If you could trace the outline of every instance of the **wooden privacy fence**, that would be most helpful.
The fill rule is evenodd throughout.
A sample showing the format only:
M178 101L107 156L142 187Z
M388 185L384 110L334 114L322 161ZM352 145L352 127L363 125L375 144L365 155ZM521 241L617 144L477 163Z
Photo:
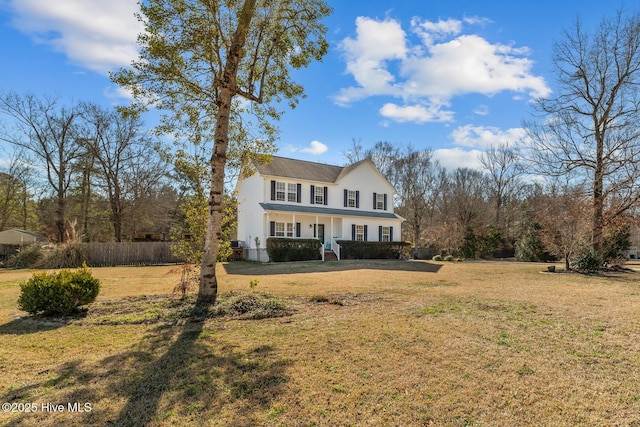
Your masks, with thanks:
M154 265L180 262L181 260L173 255L171 249L172 242L95 242L86 244L86 249L87 263L92 266L119 266L142 265Z

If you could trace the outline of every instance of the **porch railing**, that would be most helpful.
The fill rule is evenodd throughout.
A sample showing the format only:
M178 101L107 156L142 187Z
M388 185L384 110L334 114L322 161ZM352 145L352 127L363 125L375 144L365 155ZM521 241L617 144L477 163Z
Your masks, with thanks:
M331 240L330 244L330 248L336 255L338 260L340 260L340 245L336 242L335 237L332 237Z

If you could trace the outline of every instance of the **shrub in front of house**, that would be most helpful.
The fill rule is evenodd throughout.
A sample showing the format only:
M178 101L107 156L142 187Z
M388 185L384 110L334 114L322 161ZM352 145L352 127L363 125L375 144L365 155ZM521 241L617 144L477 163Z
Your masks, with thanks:
M277 262L297 261L316 260L321 259L320 248L322 243L317 239L302 239L280 238L268 238L266 247L270 261Z
M337 242L341 246L340 255L340 259L397 259L406 258L411 244L407 242L380 242L358 241L342 240Z
M68 315L81 306L94 302L100 290L100 280L94 277L89 269L85 266L73 271L63 270L52 273L34 273L30 279L20 285L21 291L18 301L19 308L31 314L60 315Z

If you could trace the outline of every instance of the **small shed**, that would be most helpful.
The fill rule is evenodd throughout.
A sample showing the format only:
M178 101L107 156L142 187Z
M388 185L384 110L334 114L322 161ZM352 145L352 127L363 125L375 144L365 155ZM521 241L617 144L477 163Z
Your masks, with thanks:
M41 235L29 231L18 229L7 229L9 230L0 231L0 256L6 256L15 253L19 247L28 246L39 244L44 244L48 243L48 239Z
M0 244L7 245L27 246L41 243L44 244L48 243L48 239L41 235L29 231L18 229L7 229L9 230L0 231Z

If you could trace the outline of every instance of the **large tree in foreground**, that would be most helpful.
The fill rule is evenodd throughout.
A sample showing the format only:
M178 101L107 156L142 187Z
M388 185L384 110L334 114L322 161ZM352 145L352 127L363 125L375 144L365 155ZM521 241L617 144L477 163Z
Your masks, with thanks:
M603 20L595 31L587 32L578 20L572 31L565 32L562 40L555 45L553 58L557 74L558 84L557 97L539 100L537 107L542 116L540 122L527 123L528 136L532 139L536 162L543 171L554 176L569 175L576 184L586 181L591 191L591 246L596 253L602 253L603 230L608 223L637 205L640 198L640 125L640 25L640 15L625 16L619 12L615 17Z
M164 130L180 134L180 128L193 129L193 123L197 122L203 138L213 141L210 160L211 182L208 199L209 211L204 253L202 261L198 301L214 303L217 295L216 259L221 232L225 166L230 154L246 151L240 145L250 139L273 141L275 130L269 123L281 115L276 106L285 100L293 108L303 94L303 88L292 80L288 70L307 66L314 60L320 60L327 51L326 28L319 22L332 11L322 0L140 0L141 14L139 18L144 24L146 31L139 35L140 56L130 69L123 69L112 75L114 81L131 91L138 102L135 109L143 108L150 103L166 112L163 123ZM251 129L245 121L250 117L257 119L256 127ZM258 131L261 137L249 138L250 133ZM245 102L240 104L238 98L244 98ZM230 140L238 145L229 144Z

